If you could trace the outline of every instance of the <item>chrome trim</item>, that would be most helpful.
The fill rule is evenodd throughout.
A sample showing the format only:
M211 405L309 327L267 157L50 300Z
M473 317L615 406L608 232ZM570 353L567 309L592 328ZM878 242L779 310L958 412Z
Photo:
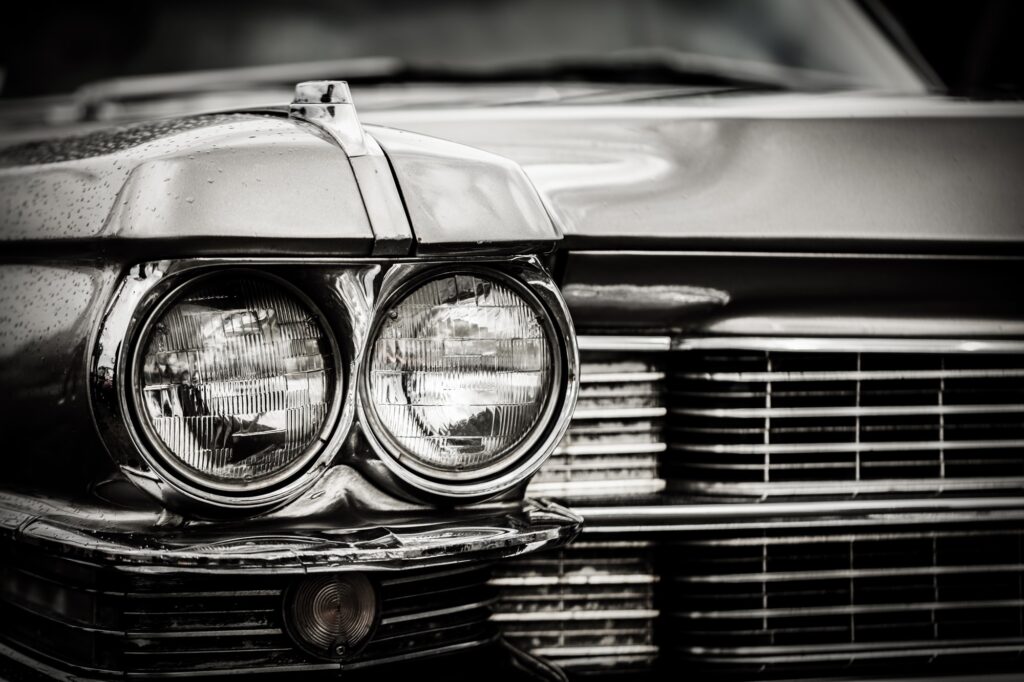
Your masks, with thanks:
M773 482L720 483L712 484L686 482L681 485L682 490L699 492L766 497L771 496L806 495L845 495L867 493L933 493L945 491L1006 491L1024 488L1024 478L977 478L949 479L923 478L919 479L882 479L875 481L863 481Z
M486 498L507 490L525 481L541 467L561 440L572 418L579 390L579 354L571 318L556 285L535 257L515 257L506 262L503 268L484 269L464 262L454 262L445 267L436 267L432 264L404 264L393 267L384 277L376 304L377 317L363 341L360 357L367 357L374 342L385 311L411 289L445 272L459 271L507 280L544 317L543 322L550 341L554 364L553 395L549 396L543 416L527 439L497 465L482 472L467 472L457 475L434 474L430 476L406 464L398 446L387 442L386 432L380 424L375 412L365 401L369 393L368 365L363 362L357 377L359 397L356 408L367 442L395 479L423 493L444 498L467 500Z
M586 498L591 497L605 497L618 494L628 494L633 495L652 494L661 492L667 487L664 479L657 478L653 479L636 479L531 483L527 492L532 495L542 496Z
M578 445L560 446L555 449L553 455L587 456L592 455L599 456L620 455L653 454L664 452L667 447L662 441L653 443L613 443L593 445Z
M1024 353L1024 340L945 339L827 337L737 337L683 337L674 339L671 344L673 350L703 350L707 349L756 350L790 352L939 353Z
M576 586L589 585L644 584L653 584L659 581L659 577L652 574L626 574L622 575L608 574L596 574L594 575L533 576L492 578L488 583L501 587L512 587L566 585Z
M847 615L866 613L887 613L905 610L950 610L980 608L1012 608L1024 606L1024 599L986 601L982 600L935 602L911 602L858 605L811 606L724 610L720 611L673 611L669 615L690 619L736 619L785 617L790 618L811 617L836 614Z
M289 108L289 116L309 122L321 130L337 143L350 158L363 156L368 153L364 138L364 133L357 114L347 82L343 81L320 80L301 82L296 85L294 98Z
M578 337L579 351L612 351L635 352L658 352L670 350L672 338L668 336L614 336L582 335Z
M827 371L766 372L739 372L685 373L676 375L686 379L710 381L763 383L796 382L863 381L880 380L884 381L914 379L971 378L1003 378L1024 376L1024 369L950 369L948 370L895 370Z
M607 656L640 655L656 655L660 649L654 645L608 645L606 646L564 647L544 647L532 649L531 653L540 656L559 659L563 657L583 657L591 659ZM562 661L557 662L562 666Z
M337 454L354 418L352 403L354 367L350 334L340 334L325 318L320 320L340 351L336 363L339 411L332 411L333 424L326 424L322 434L328 434L319 455L305 464L305 469L283 484L257 493L218 491L192 484L169 472L140 429L132 409L134 361L145 328L155 312L162 308L179 289L197 278L214 272L232 270L262 273L259 269L247 267L256 261L238 260L188 260L152 262L134 266L121 282L103 316L93 349L89 371L92 385L90 395L92 409L99 434L112 457L126 478L168 507L185 510L264 510L291 500L313 485ZM357 266L339 277L346 278L363 269L354 279L362 279L379 266ZM338 313L350 323L355 323L340 300ZM315 312L325 313L314 305Z
M713 408L709 409L689 408L670 408L669 413L691 416L746 419L777 418L835 417L922 415L1020 413L1024 412L1024 404L997 404L993 405L973 404L961 405L918 405L855 407L782 407L760 408Z
M581 384L602 383L642 383L663 380L666 376L665 372L657 371L652 371L648 372L599 373L581 374Z
M983 639L973 646L959 644L970 640L938 640L914 642L904 642L896 641L865 644L863 649L850 648L850 645L809 645L802 647L778 647L799 653L792 654L768 655L776 647L735 647L731 648L681 647L676 649L694 655L699 655L702 661L721 663L757 664L825 662L849 662L853 656L859 659L880 659L922 657L944 657L971 654L1014 652L1024 649L1024 639L1001 639L991 640ZM990 677L981 673L969 678L949 678L949 682L957 679L980 680L1011 680L1020 681L1020 675ZM926 678L899 678L903 680L940 681L948 678L930 676ZM948 641L952 646L946 647ZM990 641L996 644L985 644ZM870 678L880 682L878 678Z
M544 611L517 613L496 613L491 616L491 620L497 622L529 622L552 621L587 621L617 619L628 620L635 620L653 618L657 617L660 612L656 609L604 609L589 611Z
M154 261L133 266L120 282L98 325L88 371L91 381L90 402L98 433L121 472L133 483L170 508L187 513L204 515L231 510L262 511L288 503L314 484L342 453L353 455L352 465L399 497L434 495L472 501L502 492L525 480L541 465L568 427L578 392L578 354L571 319L555 285L535 256L515 256L506 258L476 257L422 260L279 258L207 258ZM307 278L299 288L319 305L341 350L338 372L344 372L343 401L339 418L320 456L291 483L260 495L220 495L183 487L152 464L151 457L137 429L127 402L129 363L141 325L170 292L198 275L228 268L256 270L289 268L290 277ZM360 370L363 354L380 309L378 293L389 274L392 282L444 265L479 268L518 281L541 301L557 331L564 372L552 423L527 462L519 469L488 481L451 490L431 484L417 489L371 456L351 452L346 442L357 413ZM372 444L374 435L361 425L362 432Z
M648 408L604 408L582 409L576 410L573 419L580 420L619 419L634 418L653 418L662 417L667 414L667 408L663 407L650 407Z
M671 504L622 507L611 506L578 507L573 510L582 515L589 531L594 523L629 519L641 522L659 523L700 522L721 520L762 519L788 517L831 517L849 515L963 512L989 512L999 510L1020 511L1024 516L1024 496L1010 497L897 499L893 500L852 500L789 502Z
M32 495L0 493L0 517L16 520L16 527L7 529L5 536L19 543L65 559L86 561L127 573L158 575L299 575L343 571L390 572L398 569L455 566L496 560L566 544L578 534L582 519L562 506L546 501L527 500L522 508L499 507L457 512L440 510L390 511L375 522L364 520L352 527L339 527L336 515L304 519L298 531L290 520L268 518L258 526L240 526L236 521L188 523L189 533L182 533L183 522L169 524L165 513L155 510L145 512L66 502L52 507L42 507Z
M894 567L874 569L849 569L739 573L708 575L678 575L671 577L674 582L694 583L783 582L845 579L869 577L916 576L1014 572L1024 571L1024 563L1019 564L986 564L946 566L927 566L911 568Z
M757 455L783 453L791 454L808 453L888 452L946 450L1009 449L1024 447L1024 439L1007 439L984 441L919 441L828 443L784 444L747 444L725 445L719 444L706 446L698 445L673 445L671 449L675 451L686 452L745 454ZM757 464L755 468L764 469L764 464ZM953 482L966 479L949 479Z

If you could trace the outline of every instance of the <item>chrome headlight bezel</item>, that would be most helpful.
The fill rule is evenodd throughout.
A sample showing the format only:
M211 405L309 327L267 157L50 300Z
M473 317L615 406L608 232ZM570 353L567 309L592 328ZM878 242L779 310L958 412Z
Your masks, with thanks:
M356 380L359 385L357 410L364 437L390 474L402 484L429 498L469 501L486 498L506 491L524 482L540 468L562 438L570 420L578 392L578 350L570 316L557 287L544 270L533 259L513 260L507 262L419 264L396 265L385 276L377 301L375 318L366 339ZM553 364L552 394L547 397L542 414L528 436L498 462L478 470L429 474L426 467L407 464L401 453L401 446L392 441L369 402L370 386L368 358L388 311L416 288L440 276L471 273L509 286L540 314L541 322L549 341Z
M317 481L340 450L342 438L350 431L354 416L353 383L356 348L348 329L349 313L340 302L332 301L329 307L307 293L311 288L276 274L272 266L286 262L250 260L193 260L149 262L135 267L124 277L106 310L92 345L90 401L97 429L120 474L167 507L184 513L211 516L235 513L253 513L277 507L296 498ZM229 276L233 273L268 278L302 300L317 316L331 345L337 375L331 405L320 434L319 449L303 459L302 465L289 468L288 474L257 486L215 486L187 475L182 475L158 438L144 426L145 417L139 414L136 381L144 344L150 325L190 287L208 277Z
M191 259L156 261L135 266L122 277L97 327L91 347L89 398L97 430L121 475L169 508L191 515L216 516L262 512L293 501L314 484L334 464L347 464L395 497L437 503L472 502L515 490L537 471L561 439L569 423L578 393L578 353L572 321L558 289L535 255L498 258L460 258L389 262L379 259L257 258ZM333 345L337 375L332 416L324 426L322 450L288 479L264 490L215 490L169 472L135 411L134 382L146 328L195 280L234 270L271 278L302 294L304 302L323 316L322 324ZM371 428L362 405L362 367L364 355L388 303L406 286L444 270L477 270L485 276L509 281L534 299L549 321L553 353L558 354L561 365L545 426L533 441L527 458L486 478L461 481L438 481L412 474L390 456ZM360 430L352 428L358 412ZM370 447L358 447L359 440Z
M171 289L148 312L133 338L128 339L130 354L127 358L125 380L127 407L142 443L141 451L155 472L189 495L202 499L213 499L215 495L230 503L239 497L256 498L283 488L286 495L290 492L290 483L322 457L340 414L345 389L342 356L333 330L315 303L302 291L284 279L264 271L244 268L228 268L192 276ZM236 277L265 280L299 302L315 319L330 348L330 364L334 374L328 410L317 436L294 461L273 474L254 482L220 482L192 471L182 464L159 436L144 409L142 372L147 346L156 324L191 291L209 283Z

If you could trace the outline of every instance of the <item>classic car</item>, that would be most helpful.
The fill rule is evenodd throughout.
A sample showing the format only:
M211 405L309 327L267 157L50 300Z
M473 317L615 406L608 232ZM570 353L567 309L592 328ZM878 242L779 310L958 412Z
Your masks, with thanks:
M377 2L251 5L244 13L212 3L166 8L145 34L154 47L123 71L65 94L0 102L0 368L5 444L0 496L0 677L74 679L267 676L291 679L370 675L551 679L599 676L761 679L1020 673L1024 664L1024 105L951 99L883 11L871 3L769 1ZM222 47L292 62L195 71L187 56Z

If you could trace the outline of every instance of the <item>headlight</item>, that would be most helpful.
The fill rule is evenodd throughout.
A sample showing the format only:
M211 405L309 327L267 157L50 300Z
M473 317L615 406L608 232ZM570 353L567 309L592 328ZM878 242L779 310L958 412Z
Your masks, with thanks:
M244 273L202 278L190 284L157 311L141 336L136 366L135 401L140 423L164 470L183 484L216 491L252 493L273 487L302 470L322 450L325 431L331 428L335 403L340 391L333 340L310 304L288 286L268 277Z
M470 483L528 469L538 449L533 448L549 424L563 385L562 351L549 314L525 286L494 273L465 272L438 275L404 291L383 310L364 363L362 409L385 459L401 478L433 493L467 496L480 489Z

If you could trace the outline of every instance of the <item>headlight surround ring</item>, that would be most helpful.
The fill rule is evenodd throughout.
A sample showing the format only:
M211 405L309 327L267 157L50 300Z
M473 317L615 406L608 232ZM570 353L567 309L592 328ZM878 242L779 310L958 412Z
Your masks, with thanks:
M345 391L342 358L333 330L315 304L301 291L283 279L262 271L236 268L197 275L188 279L170 290L146 313L145 320L131 339L125 383L128 411L142 441L150 466L166 480L185 493L201 499L222 501L229 504L247 506L248 500L259 500L268 495L276 496L277 490L292 491L291 483L315 462L323 452L330 435L337 423ZM329 394L325 415L314 436L298 456L275 472L256 481L216 480L216 476L192 470L158 433L152 421L152 415L147 415L143 396L144 362L156 326L164 322L166 316L185 301L187 295L203 288L237 284L246 280L264 285L284 302L290 300L311 317L329 348L329 367L334 377L329 378L326 390Z
M514 260L507 263L420 265L395 266L384 280L376 307L376 315L363 348L357 381L357 409L364 437L392 476L405 487L429 498L468 501L486 498L510 489L529 478L545 461L567 428L578 391L578 352L573 328L566 307L554 284L543 270L529 261ZM507 286L536 312L545 334L552 363L551 389L540 416L526 436L519 440L511 451L492 464L474 470L447 472L433 471L420 463L408 464L415 457L403 451L384 425L374 406L369 404L372 391L370 376L373 347L391 310L418 289L436 279L459 275L471 275Z

